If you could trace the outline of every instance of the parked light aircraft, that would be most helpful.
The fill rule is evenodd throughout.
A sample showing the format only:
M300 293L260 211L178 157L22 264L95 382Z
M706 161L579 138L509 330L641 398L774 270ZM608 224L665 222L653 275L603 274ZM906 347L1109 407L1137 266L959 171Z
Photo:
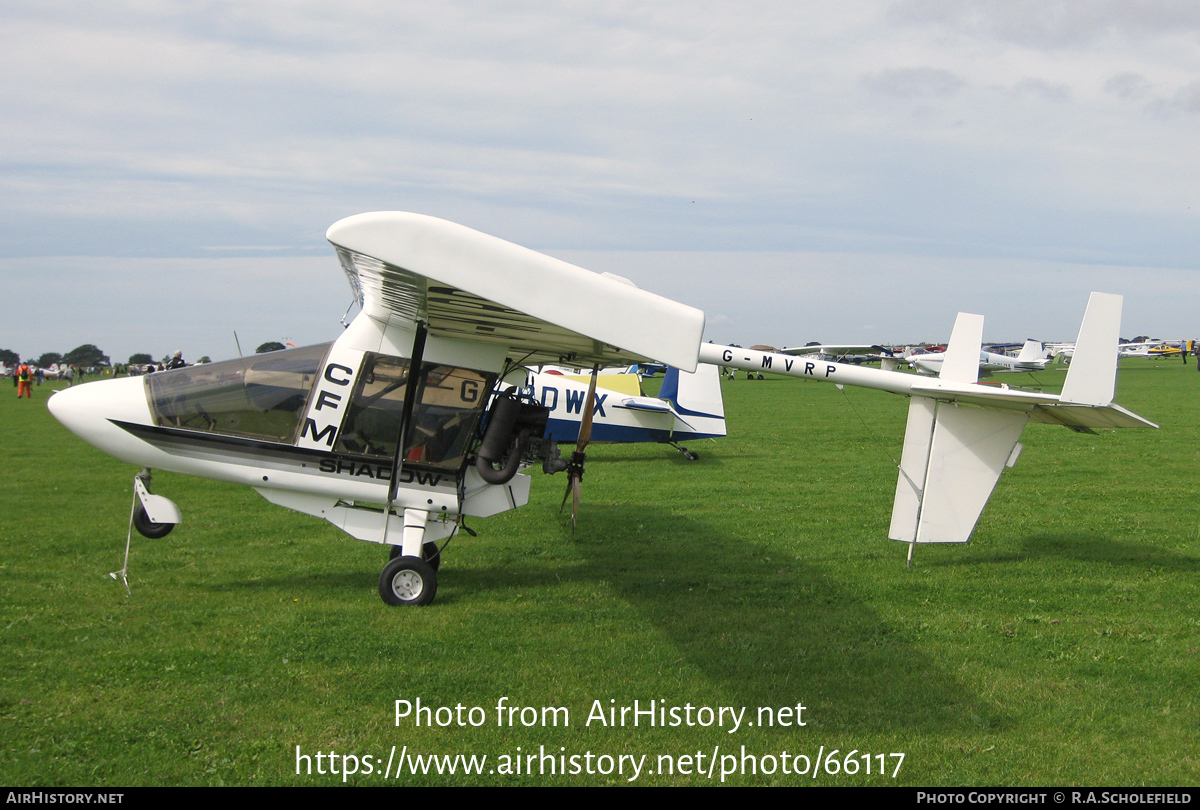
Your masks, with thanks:
M1180 341L1177 346L1160 340L1120 343L1118 347L1118 357L1126 358L1176 357L1180 355L1185 347L1192 351L1192 341ZM1069 343L1046 344L1047 352L1055 357L1063 357L1069 362L1074 352L1074 343Z
M803 346L784 348L780 351L785 354L796 355L815 355L823 359L829 359L841 362L849 358L856 358L850 362L864 362L872 360L890 359L894 356L891 351L879 345L817 344Z
M1122 344L1121 349L1121 356L1126 357L1136 356L1161 358L1165 357L1176 358L1183 354L1185 349L1192 351L1188 341L1181 341L1172 342L1157 341L1134 344Z
M1028 338L1017 357L980 350L979 359L979 371L985 375L1000 372L1031 372L1044 370L1049 361L1041 342ZM907 359L910 366L922 374L935 375L940 372L946 353L911 354Z
M1160 341L1149 341L1119 344L1118 352L1120 357L1149 357L1156 356L1156 350L1159 350L1164 344Z
M665 374L659 397L642 396L637 372L596 376L591 441L620 443L653 442L669 444L690 460L698 460L698 453L680 445L679 441L722 437L726 435L719 371L716 366L701 363L692 374L670 367ZM579 434L589 383L563 373L530 371L518 394L550 410L544 438L560 443L576 443Z
M76 434L101 450L144 469L135 479L131 525L147 536L163 536L182 519L177 505L148 489L152 467L249 485L272 503L325 519L358 539L389 545L393 554L378 578L380 595L388 605L425 605L435 597L442 542L458 531L465 516L490 516L528 503L531 478L520 471L540 462L546 472L566 471L574 509L578 507L586 448L599 410L595 390L598 367L653 361L692 373L700 362L889 390L910 397L908 423L889 537L914 544L966 541L1003 468L1016 460L1020 433L1028 421L1052 422L1074 428L1154 426L1112 402L1121 297L1093 293L1070 370L1060 396L977 385L982 316L960 314L938 379L701 342L703 312L453 223L417 214L378 212L343 219L327 232L362 310L336 342L132 378L99 381L59 392L48 401L52 414ZM548 363L593 368L570 461L559 454L549 407L520 390L529 381L526 366ZM695 408L666 392L675 413L653 415L667 421L719 418L706 404Z

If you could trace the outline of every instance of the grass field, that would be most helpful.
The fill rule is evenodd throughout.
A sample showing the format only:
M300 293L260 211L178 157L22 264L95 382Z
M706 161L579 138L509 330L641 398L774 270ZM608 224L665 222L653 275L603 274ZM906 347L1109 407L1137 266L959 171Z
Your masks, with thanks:
M1027 427L1020 463L1004 475L968 546L917 548L913 568L904 567L906 547L886 540L907 401L884 393L781 378L724 382L730 438L697 444L699 463L659 446L590 447L581 520L575 534L557 509L565 481L536 474L529 507L472 524L480 536L456 539L444 555L437 602L426 609L388 609L375 593L384 550L349 539L324 522L271 506L248 489L160 472L154 488L181 505L185 522L163 541L134 536L129 595L107 573L121 566L134 470L86 446L48 416L45 385L31 402L0 398L5 466L0 478L0 783L12 785L340 785L344 776L317 774L321 754L379 758L347 782L379 785L389 753L488 755L482 774L404 775L388 784L626 784L632 772L596 773L611 757L647 755L635 784L719 784L724 755L752 755L775 772L728 775L726 784L1015 785L1194 785L1200 782L1200 523L1196 521L1200 373L1176 361L1122 362L1117 401L1164 427L1083 436L1042 424ZM591 708L634 704L747 708L740 728L587 725ZM482 707L483 727L395 724L394 701L420 699L423 705ZM503 757L542 752L578 758L580 775L505 774ZM495 707L500 698L517 707L566 707L570 726L534 725L497 726ZM758 709L803 705L804 727L759 726ZM784 750L794 771L836 748L817 776L784 773ZM297 748L309 757L314 773L297 775ZM1061 369L1037 377L1061 385Z

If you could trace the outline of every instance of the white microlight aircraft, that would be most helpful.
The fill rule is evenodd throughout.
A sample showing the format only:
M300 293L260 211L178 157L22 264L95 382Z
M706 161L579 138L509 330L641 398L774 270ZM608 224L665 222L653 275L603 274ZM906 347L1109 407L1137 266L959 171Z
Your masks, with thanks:
M815 355L821 359L829 359L841 362L849 358L854 358L853 362L869 360L877 360L887 357L892 357L892 352L880 345L854 344L811 344L805 346L785 348L780 350L783 354L796 355Z
M939 379L702 343L703 312L453 223L415 214L379 211L343 219L327 231L362 311L335 342L149 375L100 381L59 392L48 401L53 415L81 438L119 459L145 468L135 479L131 525L147 536L164 536L182 517L177 505L147 489L152 468L247 484L275 504L325 519L357 538L393 547L379 578L380 597L389 605L426 605L435 597L442 542L459 530L464 516L490 516L528 503L530 477L519 471L540 461L545 472L565 471L577 512L586 450L597 414L596 379L599 367L655 362L693 373L700 362L880 388L912 397L890 537L910 543L966 541L1005 464L1015 461L1021 429L1032 419L1076 428L1154 426L1112 402L1121 298L1094 293L1062 395L1035 394L977 385L982 316L960 315ZM560 458L544 387L530 392L526 366L550 363L593 367L571 460ZM625 408L660 427L696 419L698 433L724 425L719 402L700 396L689 405L682 381L669 410Z
M1050 359L1039 341L1028 339L1017 356L1013 357L993 352L981 351L979 355L979 370L985 375L993 373L1014 372L1030 372L1043 371ZM907 357L908 364L920 373L930 375L938 375L946 353L939 353L915 354Z

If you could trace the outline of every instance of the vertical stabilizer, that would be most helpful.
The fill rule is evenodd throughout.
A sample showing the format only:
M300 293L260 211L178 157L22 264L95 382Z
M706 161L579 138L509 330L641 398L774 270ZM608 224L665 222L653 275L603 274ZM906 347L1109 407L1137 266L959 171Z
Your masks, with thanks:
M1060 402L1086 405L1105 406L1112 402L1115 392L1120 322L1123 299L1121 295L1092 292L1089 301L1060 397Z
M695 372L681 372L673 367L667 368L659 394L660 398L669 401L682 416L692 415L724 419L724 413L719 370L714 364L699 363Z
M967 541L1004 468L1013 464L1019 452L1018 440L1029 418L1027 412L973 407L916 396L911 401L900 472L889 533L891 539L912 543L963 543Z
M910 402L899 474L894 501L889 538L895 540L910 543L915 541L929 461L929 452L933 437L937 401L931 398L912 396Z
M977 383L978 379L984 319L982 315L959 313L956 320L944 357L939 377L950 382Z
M1044 359L1044 349L1042 343L1033 339L1027 339L1022 349L1016 358L1018 362L1030 362Z

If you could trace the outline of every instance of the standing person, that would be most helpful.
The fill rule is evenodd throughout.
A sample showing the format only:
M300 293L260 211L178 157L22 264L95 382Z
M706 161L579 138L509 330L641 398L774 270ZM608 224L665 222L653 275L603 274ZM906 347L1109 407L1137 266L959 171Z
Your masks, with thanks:
M31 388L32 378L32 372L27 363L22 363L17 372L18 384L18 400L24 395L27 398L32 398Z
M186 367L187 363L182 358L182 351L176 351L166 366L166 370L169 370Z

